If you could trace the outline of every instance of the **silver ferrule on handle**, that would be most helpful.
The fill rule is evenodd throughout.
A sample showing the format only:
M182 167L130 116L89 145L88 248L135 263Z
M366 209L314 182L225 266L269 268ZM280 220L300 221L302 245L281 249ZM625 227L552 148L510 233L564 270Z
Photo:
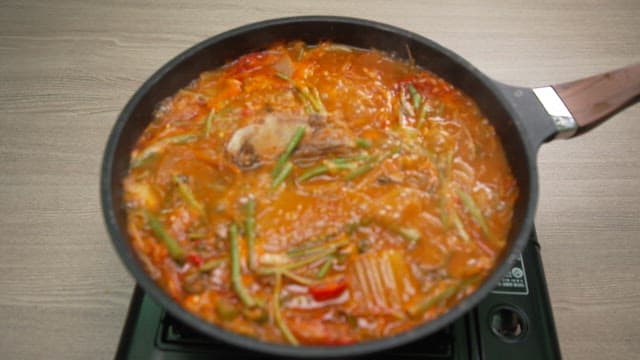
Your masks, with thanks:
M552 119L557 130L556 139L560 138L565 139L572 137L576 132L578 128L578 125L570 112L555 90L550 86L545 87L534 88L533 91L538 99Z

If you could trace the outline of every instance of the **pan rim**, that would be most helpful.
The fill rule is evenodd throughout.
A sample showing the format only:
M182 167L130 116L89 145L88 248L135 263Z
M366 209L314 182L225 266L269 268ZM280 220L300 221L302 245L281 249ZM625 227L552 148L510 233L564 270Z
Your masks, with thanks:
M168 296L142 268L129 245L128 237L120 228L116 219L115 209L122 205L113 203L112 182L116 148L124 127L134 110L151 88L176 66L213 44L244 33L275 26L315 22L326 23L341 23L375 29L411 39L425 46L431 47L445 55L448 59L477 76L479 81L492 92L512 119L519 119L518 114L499 89L499 84L490 79L463 58L446 48L425 37L397 27L369 20L348 17L328 16L298 16L272 19L244 25L211 37L187 49L166 63L152 75L139 87L120 113L109 136L102 161L100 185L101 202L104 220L112 243L125 266L144 290L148 294L167 311L180 320L202 333L248 350L257 351L273 355L315 358L341 357L367 354L397 347L420 339L441 329L474 308L495 286L508 270L518 254L522 252L532 230L534 213L538 196L537 168L535 161L535 149L527 145L526 137L522 136L523 147L529 176L528 199L522 224L509 248L505 248L504 253L507 257L498 265L479 288L445 313L433 320L396 335L375 340L337 347L321 346L304 346L296 347L289 345L270 343L231 332L208 322L188 312ZM527 134L520 121L513 121L519 134Z

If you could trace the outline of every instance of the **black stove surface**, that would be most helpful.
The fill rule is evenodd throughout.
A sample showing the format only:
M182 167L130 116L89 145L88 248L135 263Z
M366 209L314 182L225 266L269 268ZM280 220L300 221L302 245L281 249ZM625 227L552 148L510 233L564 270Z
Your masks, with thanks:
M540 255L540 248L534 231L525 250L504 279L477 307L442 330L418 341L394 349L358 358L463 360L499 359L552 360L561 358ZM160 359L183 360L239 357L245 359L268 358L263 354L247 351L200 334L172 317L136 286L116 356L117 359Z

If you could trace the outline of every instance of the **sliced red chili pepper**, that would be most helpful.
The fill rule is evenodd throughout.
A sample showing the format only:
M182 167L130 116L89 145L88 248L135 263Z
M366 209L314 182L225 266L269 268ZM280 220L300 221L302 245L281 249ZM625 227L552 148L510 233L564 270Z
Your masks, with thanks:
M194 266L198 266L202 265L203 261L202 257L199 254L195 253L189 253L187 256L187 261L194 265Z
M345 279L340 280L335 282L326 283L315 285L309 287L309 292L316 301L322 301L338 297L347 287L347 283Z

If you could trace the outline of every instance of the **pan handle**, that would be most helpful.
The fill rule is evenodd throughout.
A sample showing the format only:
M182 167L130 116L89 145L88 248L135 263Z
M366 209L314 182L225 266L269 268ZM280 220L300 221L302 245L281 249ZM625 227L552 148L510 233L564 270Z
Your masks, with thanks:
M570 82L532 89L536 96L553 120L557 131L555 138L568 138L580 135L597 126L618 112L632 105L640 100L640 63L605 73Z

